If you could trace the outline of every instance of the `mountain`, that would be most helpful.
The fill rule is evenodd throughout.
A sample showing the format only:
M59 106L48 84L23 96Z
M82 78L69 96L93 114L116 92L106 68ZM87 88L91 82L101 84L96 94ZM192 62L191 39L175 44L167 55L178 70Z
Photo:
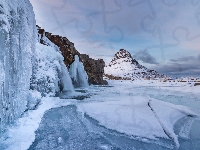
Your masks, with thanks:
M109 65L104 68L105 70L105 76L109 78L109 79L122 80L140 80L145 79L147 80L159 78L164 78L165 76L166 75L162 75L153 70L150 70L143 66L138 63L137 60L133 59L133 58L129 52L123 49L120 49L114 56L114 57L110 63L109 64Z

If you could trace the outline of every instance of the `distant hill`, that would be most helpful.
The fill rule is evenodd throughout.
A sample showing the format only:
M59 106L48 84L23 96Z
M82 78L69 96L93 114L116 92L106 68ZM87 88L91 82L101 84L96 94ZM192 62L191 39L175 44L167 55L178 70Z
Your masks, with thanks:
M162 74L160 74L153 70L150 70L143 66L138 63L137 60L133 59L133 58L129 52L123 49L120 49L114 56L114 57L107 67L105 67L105 76L109 78L109 79L122 80L140 80L144 79L148 80L153 79L158 79L165 78L166 76Z

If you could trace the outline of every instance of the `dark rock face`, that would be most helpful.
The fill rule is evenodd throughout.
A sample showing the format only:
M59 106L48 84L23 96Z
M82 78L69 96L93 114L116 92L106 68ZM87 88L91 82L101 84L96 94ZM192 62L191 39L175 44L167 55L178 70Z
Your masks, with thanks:
M111 75L105 74L104 73L105 77L106 77L111 80L131 80L131 78L127 77L119 77Z
M114 57L110 63L109 62L109 66L115 65L117 60L118 60L122 58L123 58L125 59L121 62L125 61L123 62L130 62L132 64L139 65L139 64L136 60L132 58L131 54L127 51L123 49L120 49L114 56Z
M99 85L97 84L102 85L106 85L108 84L107 81L103 80L103 76L104 72L105 62L101 59L95 60L91 58L89 58L89 56L85 54L80 54L80 59L82 60L84 67L84 68L88 75L89 79L88 79L90 84Z
M200 83L195 83L194 86L200 86Z
M76 49L74 46L74 43L70 42L66 37L64 37L57 35L52 35L52 33L47 32L46 33L44 29L42 29L38 26L37 25L38 30L38 34L40 41L40 43L46 45L46 43L43 37L45 36L47 38L59 48L62 53L64 60L65 65L69 68L70 65L75 61L74 56L77 55L79 56L81 62L83 63L84 67L85 70L88 76L89 85L90 84L96 84L94 85L103 84L107 84L107 81L103 80L103 76L104 72L105 62L104 63L103 59L95 60L91 58L89 58L89 56L85 54L80 54Z
M61 51L64 58L64 62L67 67L69 67L74 61L74 56L76 55L80 55L80 53L75 49L74 44L75 43L70 42L66 37L62 37L58 35L52 35L52 33L47 32L46 33L44 29L42 29L38 26L37 25L38 29L38 32L40 36L41 34L40 43L46 45L45 40L44 42L43 36L45 36L53 43L57 46L59 47L60 51Z

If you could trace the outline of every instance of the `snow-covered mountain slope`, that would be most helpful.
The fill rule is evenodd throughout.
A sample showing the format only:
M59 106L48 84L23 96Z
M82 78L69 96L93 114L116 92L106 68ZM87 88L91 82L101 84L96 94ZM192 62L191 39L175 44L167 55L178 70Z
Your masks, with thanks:
M105 74L108 78L113 79L123 79L128 80L147 79L152 79L159 78L163 78L166 76L158 74L157 72L153 70L149 70L143 66L139 64L136 60L132 58L131 54L127 51L123 49L120 49L120 51L116 53L114 57L107 67L105 67Z

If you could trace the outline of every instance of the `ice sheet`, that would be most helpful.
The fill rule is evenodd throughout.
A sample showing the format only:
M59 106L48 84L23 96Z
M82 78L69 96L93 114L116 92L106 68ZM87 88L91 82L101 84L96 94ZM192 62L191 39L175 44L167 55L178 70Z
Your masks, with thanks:
M18 119L17 120L15 124L11 125L8 127L8 131L5 132L7 133L2 134L0 140L0 149L13 150L18 150L16 149L23 150L27 150L32 143L35 139L35 132L39 126L40 123L43 116L45 112L46 111L52 108L54 108L62 106L66 106L70 104L70 102L65 100L62 100L58 98L43 98L42 101L41 105L39 106L37 110L29 110L26 114L25 112L24 116Z
M159 122L155 116L151 109L148 105L149 100L144 98L145 97L134 97L133 99L129 100L124 99L122 100L117 101L99 102L82 104L82 108L78 107L80 108L80 110L84 111L91 117L99 121L100 124L103 125L108 128L119 131L119 132L124 133L128 135L132 135L136 136L149 138L152 139L156 139L156 137L159 137L168 138L164 132Z
M179 142L177 136L174 132L173 128L175 123L181 118L186 117L184 116L196 117L199 115L192 111L188 107L176 105L158 100L149 97L141 96L135 96L130 93L134 93L134 87L130 85L128 86L132 87L132 91L126 91L127 87L126 84L121 83L121 87L114 87L115 91L110 89L103 94L99 97L93 98L94 102L84 103L78 107L80 111L87 114L91 117L97 120L99 124L104 126L107 128L129 135L144 137L151 139L164 138L173 140L176 147L179 147Z

